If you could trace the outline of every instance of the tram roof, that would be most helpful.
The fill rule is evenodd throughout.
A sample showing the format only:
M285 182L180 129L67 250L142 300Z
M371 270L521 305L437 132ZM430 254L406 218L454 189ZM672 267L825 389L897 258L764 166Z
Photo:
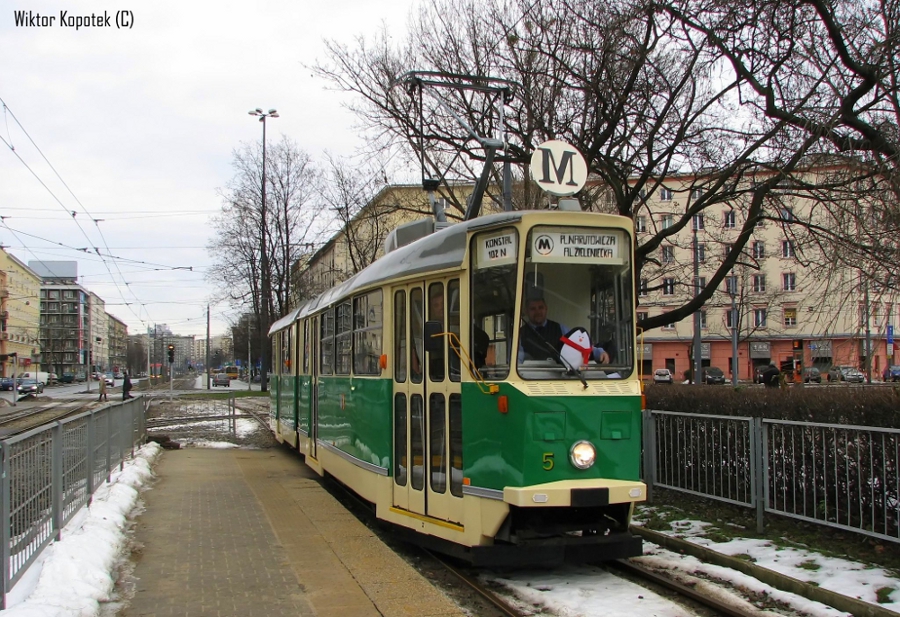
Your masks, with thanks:
M529 214L548 215L548 210L507 212L479 217L473 220L457 223L390 252L353 276L288 313L273 324L269 331L270 335L285 328L298 318L306 316L339 300L350 296L358 290L370 287L391 279L442 270L461 266L465 256L467 235L470 231L516 223ZM557 216L598 215L591 213L560 212Z

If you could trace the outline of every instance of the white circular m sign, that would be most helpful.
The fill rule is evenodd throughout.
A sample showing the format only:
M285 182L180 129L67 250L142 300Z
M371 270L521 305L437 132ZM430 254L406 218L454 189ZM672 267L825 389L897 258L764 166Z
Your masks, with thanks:
M573 195L582 189L586 182L588 174L587 166L584 158L580 152L568 143L558 140L550 140L538 146L533 153L530 166L532 177L541 188L552 195L561 196Z

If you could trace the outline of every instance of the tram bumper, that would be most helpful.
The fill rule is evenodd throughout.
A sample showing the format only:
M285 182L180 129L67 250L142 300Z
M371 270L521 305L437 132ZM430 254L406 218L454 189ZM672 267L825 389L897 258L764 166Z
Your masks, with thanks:
M646 486L643 482L606 479L593 479L591 480L565 480L523 487L506 487L503 491L503 501L511 505L524 508L533 507L586 507L638 502L646 500Z

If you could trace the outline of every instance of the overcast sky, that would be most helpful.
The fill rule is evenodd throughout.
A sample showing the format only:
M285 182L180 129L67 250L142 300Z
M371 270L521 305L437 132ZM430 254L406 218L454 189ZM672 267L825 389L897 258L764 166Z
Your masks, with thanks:
M0 111L0 193L0 243L21 260L78 260L81 283L107 301L107 311L126 322L130 333L142 332L146 324L167 323L176 334L206 336L206 305L212 290L203 277L210 265L229 261L229 255L210 256L205 248L212 234L209 220L222 206L216 190L229 182L232 149L261 138L261 125L246 112L257 107L276 108L282 117L267 121L267 141L289 136L318 161L326 150L339 155L351 155L359 143L353 116L340 107L349 101L304 67L325 59L324 38L351 43L357 34L372 38L382 26L401 39L414 0L339 0L335 2L280 0L249 2L198 0L5 0L0 5L0 98L8 108ZM111 27L69 27L62 25L62 11L68 18L108 14ZM231 313L224 304L212 308L212 335L224 332ZM16 11L55 18L48 27L16 25ZM104 259L77 250L92 246L121 259ZM130 14L133 24L127 29L116 28L116 17Z

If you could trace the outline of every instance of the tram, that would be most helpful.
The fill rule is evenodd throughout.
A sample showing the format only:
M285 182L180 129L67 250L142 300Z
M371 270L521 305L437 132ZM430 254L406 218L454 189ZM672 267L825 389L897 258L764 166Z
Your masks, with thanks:
M424 220L398 228L386 243L395 248L366 269L282 317L269 330L274 350L270 424L277 438L297 449L316 472L330 475L372 505L376 516L413 535L419 543L478 565L555 564L567 559L617 559L641 554L641 539L628 531L634 505L647 497L641 480L641 388L636 359L632 220L614 215L554 210L508 212L481 217L433 231L434 221ZM540 298L550 320L566 328L566 344L524 345L534 327L528 307ZM605 353L600 364L589 350L599 344Z

